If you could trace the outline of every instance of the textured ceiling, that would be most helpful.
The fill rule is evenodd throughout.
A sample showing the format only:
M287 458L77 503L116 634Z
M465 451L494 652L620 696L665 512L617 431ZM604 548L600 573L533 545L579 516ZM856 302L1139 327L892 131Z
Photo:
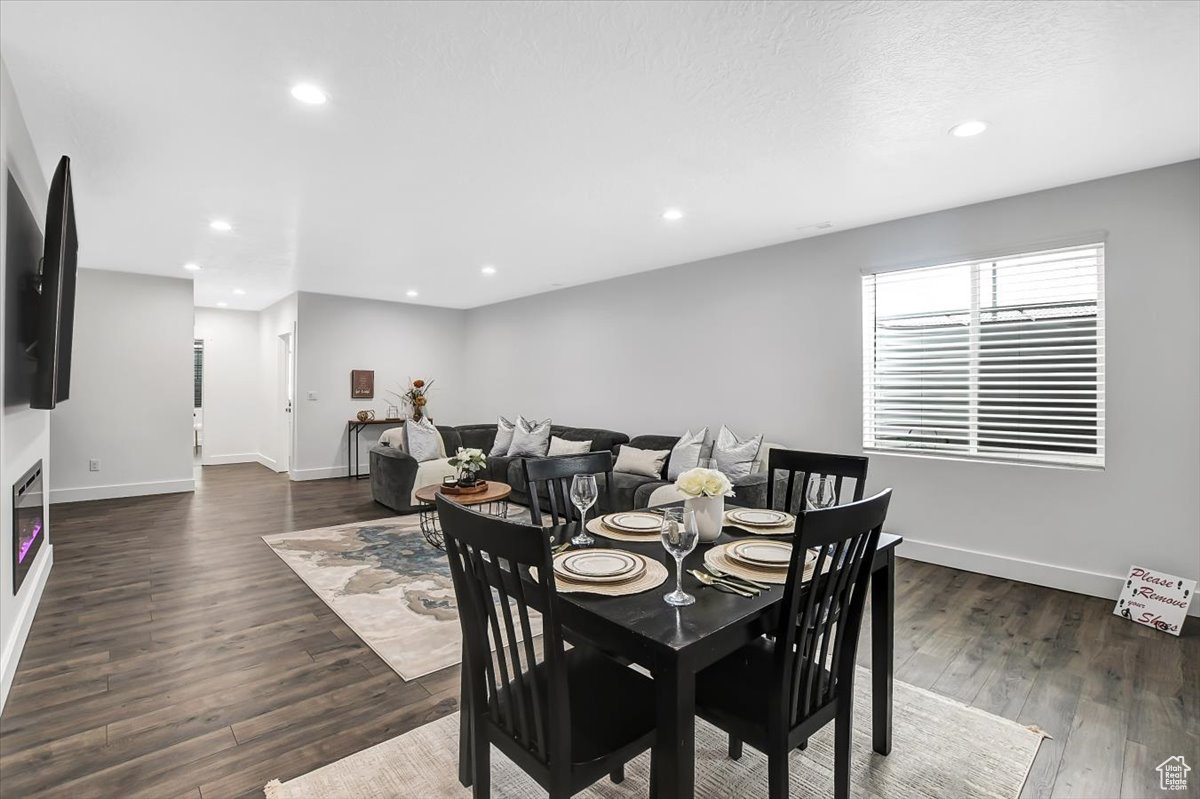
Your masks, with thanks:
M0 5L0 48L48 175L61 152L73 156L83 266L179 276L188 260L204 265L196 280L197 304L259 308L296 289L403 300L411 287L422 303L466 307L812 235L827 221L836 230L1200 156L1200 4L1193 2L448 3L318 2L5 2ZM301 106L288 91L300 79L318 83L332 96L322 107ZM959 140L947 128L972 117L991 123L983 136ZM214 234L206 223L217 216L234 222L233 234ZM659 218L667 205L687 212L679 223ZM480 275L484 263L496 265L495 277Z

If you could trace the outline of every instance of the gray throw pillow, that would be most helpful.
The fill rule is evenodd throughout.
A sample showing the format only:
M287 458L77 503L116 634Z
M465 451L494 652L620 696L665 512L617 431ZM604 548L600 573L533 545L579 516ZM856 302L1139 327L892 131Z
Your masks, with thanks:
M731 480L736 480L750 475L762 443L762 435L743 440L723 425L713 447L713 457L717 463L717 468Z
M405 425L405 434L408 454L418 462L423 462L437 459L441 457L440 437L435 426L423 418L420 422L408 421Z
M630 447L626 444L620 447L613 471L655 478L661 477L662 468L665 460L670 455L670 450L649 450Z
M547 453L548 456L555 456L585 454L590 452L592 447L592 441L574 441L561 438L553 435L550 440L549 447Z
M507 452L507 456L545 457L548 451L551 432L551 419L538 423L527 420L522 416L518 417L511 444Z
M685 471L697 467L703 445L708 433L708 428L704 427L700 431L693 435L689 429L680 439L671 452L668 464L668 479L674 481Z
M506 456L511 444L515 428L515 424L501 415L498 420L497 434L493 446L488 456Z

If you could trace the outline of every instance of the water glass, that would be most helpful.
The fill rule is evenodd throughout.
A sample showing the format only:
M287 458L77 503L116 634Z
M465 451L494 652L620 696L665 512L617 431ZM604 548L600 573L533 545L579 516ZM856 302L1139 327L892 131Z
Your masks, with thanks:
M713 458L699 458L697 464L697 468L700 468L713 470L717 470L717 461Z
M833 478L826 475L811 475L807 495L809 507L813 509L819 509L831 507L836 503L836 492Z
M598 491L595 474L579 474L573 476L570 492L571 501L580 512L580 525L577 534L571 539L571 543L578 546L588 546L594 543L594 538L586 531L586 512L597 501Z
M675 558L677 566L676 590L664 596L665 601L672 606L684 606L694 604L695 598L681 590L682 560L695 549L699 538L697 523L694 511L681 508L669 508L664 511L661 529L661 536L665 550Z

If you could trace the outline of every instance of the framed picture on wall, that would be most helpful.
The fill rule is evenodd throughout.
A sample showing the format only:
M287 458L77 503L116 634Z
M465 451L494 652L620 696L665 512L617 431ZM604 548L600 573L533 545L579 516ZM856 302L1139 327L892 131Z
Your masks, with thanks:
M374 370L352 370L351 375L351 395L352 399L374 399Z

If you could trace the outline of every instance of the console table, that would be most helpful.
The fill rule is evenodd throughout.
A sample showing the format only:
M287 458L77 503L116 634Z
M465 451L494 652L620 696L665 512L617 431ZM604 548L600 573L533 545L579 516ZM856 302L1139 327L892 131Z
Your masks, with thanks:
M349 419L348 424L347 448L348 464L348 479L363 479L369 477L369 473L364 474L359 472L359 438L362 431L368 427L378 425L389 425L393 427L404 425L404 419L374 419L363 421L356 419Z

